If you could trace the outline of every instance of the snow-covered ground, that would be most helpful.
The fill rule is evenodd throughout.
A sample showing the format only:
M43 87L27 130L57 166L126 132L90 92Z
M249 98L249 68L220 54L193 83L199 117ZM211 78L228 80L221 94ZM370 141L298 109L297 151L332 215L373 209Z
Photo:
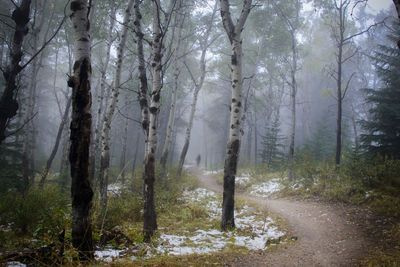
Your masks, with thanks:
M204 175L208 175L217 174L223 172L223 169L218 169L220 170L216 170L212 171L214 170L209 171L205 170L203 172Z
M237 184L244 185L250 182L250 175L241 175L243 176L239 176L235 178L235 183Z
M122 250L115 249L109 248L107 248L107 249L99 251L95 251L95 259L98 260L106 262L111 262L116 259L120 257L120 254L124 251Z
M267 182L260 184L253 185L250 189L250 194L255 196L262 197L267 197L272 194L279 191L281 187L281 185L279 179L280 178L274 178Z
M10 267L26 267L27 265L23 263L16 261L9 261L11 262L7 262L5 266Z
M116 195L120 195L121 194L123 185L119 183L112 183L114 184L109 184L107 188L107 191L111 193Z
M263 217L261 212L249 212L249 208L246 204L242 209L235 211L235 218L236 230L225 232L215 229L204 230L200 229L194 232L187 232L179 235L161 234L160 239L160 244L155 250L155 254L164 255L180 255L197 253L201 254L221 251L225 246L232 245L243 246L250 250L261 250L266 248L268 240L274 240L284 235L284 233L278 230L276 226L273 226L273 220L269 217ZM191 191L185 191L183 195L183 200L190 202L198 202L205 205L206 209L209 214L210 219L218 219L221 215L221 201L214 192L201 188Z

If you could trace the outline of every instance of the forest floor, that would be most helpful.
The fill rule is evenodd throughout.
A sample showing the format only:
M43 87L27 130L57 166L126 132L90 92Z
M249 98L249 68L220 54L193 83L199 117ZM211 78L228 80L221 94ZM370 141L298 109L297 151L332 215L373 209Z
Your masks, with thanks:
M279 199L255 197L245 193L236 195L265 208L286 220L288 229L294 241L279 246L275 249L264 252L254 252L247 255L233 256L225 262L231 266L353 266L368 265L366 258L373 251L384 246L386 227L388 223L377 218L368 209L318 201L308 201L292 199ZM218 183L215 175L207 175L199 170L191 169L191 173L198 177L201 186L216 192L222 193L222 186Z

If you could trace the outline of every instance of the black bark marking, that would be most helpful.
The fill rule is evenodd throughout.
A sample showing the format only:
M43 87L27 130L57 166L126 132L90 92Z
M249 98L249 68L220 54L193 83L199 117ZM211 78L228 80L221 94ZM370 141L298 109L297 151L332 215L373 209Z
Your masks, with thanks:
M237 65L237 56L235 52L231 57L231 64L233 65Z
M83 8L80 2L78 1L72 1L71 4L70 8L72 12L75 12L79 10L83 9Z
M150 107L149 111L151 112L149 113L156 114L158 110L158 108L154 107Z

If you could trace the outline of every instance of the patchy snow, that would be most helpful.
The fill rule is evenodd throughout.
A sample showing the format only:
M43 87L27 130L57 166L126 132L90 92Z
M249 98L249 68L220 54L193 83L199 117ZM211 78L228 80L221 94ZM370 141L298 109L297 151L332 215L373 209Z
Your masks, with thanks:
M239 210L235 211L235 217L236 231L223 232L216 229L204 230L201 229L194 232L187 232L177 235L161 234L159 241L160 245L156 247L153 253L149 252L148 257L155 254L162 255L172 255L201 254L220 251L228 245L232 245L243 246L250 250L260 250L265 249L271 240L278 239L285 234L278 230L276 226L273 226L273 220L269 217L262 218L262 212L252 212L249 214L249 206L245 205ZM184 191L183 198L184 201L195 202L205 206L209 214L210 219L217 219L221 217L221 201L214 192L201 188L191 191Z
M95 258L96 260L100 260L106 262L111 262L119 257L122 251L122 250L111 249L108 249L100 251L95 251Z
M238 184L244 185L245 184L250 182L250 177L248 176L239 176L241 177L236 177L235 179L235 183Z
M221 217L221 207L222 209L221 203L218 199L216 193L212 191L202 188L197 188L197 189L190 191L185 190L183 193L183 200L187 202L194 202L201 203L206 209L208 213L210 218L213 219Z
M257 185L253 185L250 190L250 194L253 195L261 197L266 197L280 190L280 185L279 178L274 178L267 182Z
M122 186L122 185L118 183L116 183L108 185L107 190L107 191L112 193L116 195L120 195L121 194Z
M204 175L208 175L217 174L223 172L223 169L218 169L220 170L216 170L212 171L214 170L209 171L205 170L203 172Z
M241 218L236 218L236 230L232 232L224 232L214 229L208 231L202 230L198 230L188 236L182 235L172 235L162 234L160 237L161 244L156 249L156 253L160 255L172 255L201 254L220 251L228 245L232 245L243 246L250 250L262 250L266 248L269 240L278 239L285 234L278 230L276 226L271 226L272 220L271 218L267 217L265 221L257 221L253 215ZM250 233L249 235L244 235L243 232Z
M27 265L17 261L9 261L11 262L7 262L5 266L10 267L26 267Z
M183 169L189 169L194 167L196 165L192 164L184 164L183 167Z
M12 226L14 223L15 222L10 222L12 223L8 223L7 225L0 225L0 231L5 232L10 232L12 230Z

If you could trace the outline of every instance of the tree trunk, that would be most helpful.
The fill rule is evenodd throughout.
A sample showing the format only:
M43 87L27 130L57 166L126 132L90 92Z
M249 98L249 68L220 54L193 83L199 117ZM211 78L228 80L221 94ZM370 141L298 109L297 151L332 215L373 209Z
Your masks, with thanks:
M207 29L200 44L202 51L200 59L200 78L198 82L194 78L194 76L189 72L195 86L195 89L193 95L193 99L191 104L191 108L188 126L186 130L185 141L180 156L178 168L178 175L180 176L182 171L187 152L189 147L192 127L193 127L194 116L195 114L198 96L199 93L202 88L205 79L206 71L206 65L205 58L209 45L209 38L212 28L214 19L217 9L217 2L216 0L211 17L207 25ZM207 163L207 155L205 158L206 165Z
M398 16L398 17L400 21L400 0L393 0L395 6Z
M72 101L72 97L69 97L68 99L62 119L58 129L56 140L49 158L46 163L45 169L43 172L40 182L40 187L43 187L44 184L47 176L57 152L61 140L62 134L64 130L64 126L65 126L68 119L70 109Z
M72 243L74 248L78 249L79 253L79 257L81 261L87 261L94 258L93 247L92 232L90 211L92 204L93 193L89 178L89 153L91 130L91 101L90 82L91 74L89 21L88 18L88 0L73 0L70 7L72 12L71 19L74 31L74 53L75 61L73 69L74 73L73 77L68 81L68 85L73 88L72 97L72 119L70 128L71 130L70 136L71 144L69 156L72 182L71 186L72 206Z
M296 119L296 105L297 83L296 79L297 65L297 57L296 34L296 28L291 28L292 48L292 59L291 82L290 102L291 108L291 120L290 139L288 163L289 163L288 173L288 177L289 181L293 181L294 178L293 173L294 157L295 141Z
M140 86L138 96L138 100L140 105L141 111L141 125L144 132L146 147L148 142L149 120L148 100L147 98L148 88L146 70L146 63L144 58L143 45L143 39L144 35L141 29L141 22L142 16L140 12L140 0L135 0L134 11L135 9L135 23L134 21L135 28L135 32L137 39L137 51L139 76Z
M90 169L90 179L93 185L96 170L97 160L96 162L97 155L101 153L100 148L100 143L101 135L100 133L102 125L103 119L104 97L105 93L106 81L106 75L110 59L111 49L114 40L112 36L113 31L115 24L115 18L116 10L115 3L116 2L112 1L112 6L111 10L110 17L108 32L108 37L106 51L105 59L101 67L100 74L101 72L100 83L100 89L97 96L97 104L98 102L95 127L94 131L95 139L93 143L91 154ZM91 12L91 17L93 13L95 12Z
M125 172L126 156L126 151L128 132L128 119L126 119L124 130L124 133L122 139L122 147L120 164L121 178L121 182L124 186L125 182L125 178L126 170Z
M108 177L108 173L110 161L110 138L111 124L112 120L118 101L119 92L120 88L120 83L124 53L127 37L131 14L131 9L133 5L134 0L130 0L126 9L123 24L122 34L120 43L118 47L117 58L117 64L115 72L114 81L114 85L112 89L111 96L111 100L108 107L105 115L103 124L102 128L101 145L101 154L99 179L100 183L100 191L101 213L101 217L104 217L106 209L108 196L107 197Z
M223 230L230 229L235 227L234 220L234 203L235 179L239 154L241 134L242 102L242 40L241 33L251 8L251 0L244 0L241 14L235 26L233 23L230 12L229 1L227 0L220 0L222 22L231 44L232 48L231 64L232 80L232 100L230 112L230 123L229 136L226 153L224 169L224 176L222 212L222 219L221 226Z
M132 166L132 177L134 177L136 166L137 159L138 155L138 151L139 145L140 136L141 135L137 134L135 146L135 150Z
M337 168L340 164L341 157L342 133L342 99L343 101L342 92L342 64L343 42L343 36L342 11L341 9L339 10L340 14L340 38L338 47L337 64L337 118L336 141L336 149L335 162L337 166Z
M17 102L15 99L15 93L17 90L16 80L18 74L22 71L22 67L19 64L23 56L22 47L24 38L28 31L28 26L31 0L22 0L21 4L13 11L12 18L16 24L14 34L12 45L10 51L10 56L11 60L3 74L5 81L5 88L0 99L0 146L6 137L5 133L9 120L15 116L19 107Z
M358 135L357 126L356 117L356 113L353 104L351 104L352 112L352 118L351 116L353 126L354 142L355 147L355 151L358 152L359 146Z
M203 40L200 41L201 52L200 61L200 79L198 83L190 71L190 75L195 85L195 88L193 94L193 98L190 111L189 122L188 126L186 129L185 142L183 146L181 154L179 158L178 173L179 177L181 175L187 152L189 150L190 138L191 133L193 127L194 115L196 111L197 99L200 91L203 86L204 80L206 76L206 63L205 59L207 52L208 48L210 45L209 37L211 32L214 20L215 14L217 11L217 0L215 3L213 11L207 25L207 29L203 37ZM207 163L207 155L205 158Z
M174 60L173 59L174 65L174 71L173 73L174 77L173 86L169 116L163 148L160 160L161 169L160 172L160 178L164 179L165 172L166 166L167 161L172 138L175 119L175 110L177 95L179 84L180 65L179 62L182 35L183 27L186 15L187 14L182 14L184 15L177 16L176 23L179 23L178 33L177 40L177 44L175 49ZM180 0L177 8L180 10L182 5L182 1Z
M149 109L150 113L149 119L148 138L146 149L144 164L144 217L143 232L145 241L149 242L152 235L157 228L156 214L154 204L154 192L155 170L155 154L157 150L157 123L160 106L160 97L162 85L161 81L162 61L162 48L163 34L160 27L160 0L153 0L153 27L152 50L152 58L151 62L152 76L153 77L152 84L151 100Z

